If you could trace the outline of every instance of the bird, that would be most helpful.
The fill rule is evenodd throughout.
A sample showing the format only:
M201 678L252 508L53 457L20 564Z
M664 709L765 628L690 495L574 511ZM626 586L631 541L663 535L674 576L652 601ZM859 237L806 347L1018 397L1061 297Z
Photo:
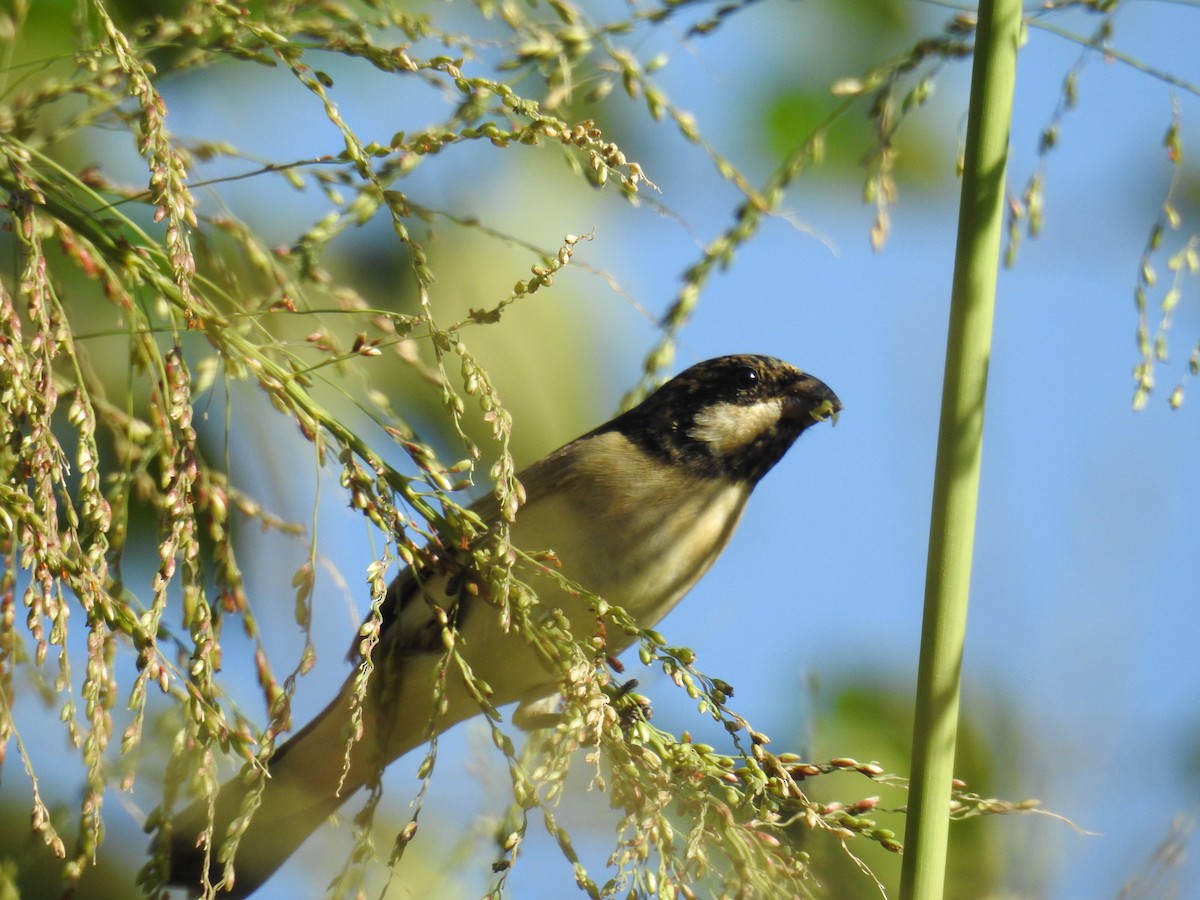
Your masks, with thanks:
M667 381L638 404L517 473L525 498L507 530L510 544L521 551L551 552L563 580L541 578L533 608L566 618L574 637L600 635L605 656L615 657L635 639L629 628L605 627L594 598L621 609L642 628L653 628L699 580L726 546L754 488L809 426L837 417L843 405L826 383L770 355L737 354L701 361ZM248 897L358 789L373 782L386 764L428 741L433 724L439 732L482 711L459 669L444 666L447 628L453 627L455 650L489 689L493 708L519 702L514 721L539 722L539 710L557 698L562 677L514 629L504 629L497 603L488 603L487 579L471 570L471 553L448 553L409 567L396 576L386 592L371 660L376 666L361 702L361 721L351 724L356 674L352 672L330 705L274 752L259 803L237 844L232 877L223 879L216 849L240 812L246 788L238 777L222 786L213 806L202 797L170 824L170 882L198 893L207 881L223 897ZM499 534L504 517L494 495L474 503L472 510L487 528L471 550ZM213 849L203 842L211 810ZM441 677L441 704L435 713L435 678ZM515 565L546 568L525 555Z

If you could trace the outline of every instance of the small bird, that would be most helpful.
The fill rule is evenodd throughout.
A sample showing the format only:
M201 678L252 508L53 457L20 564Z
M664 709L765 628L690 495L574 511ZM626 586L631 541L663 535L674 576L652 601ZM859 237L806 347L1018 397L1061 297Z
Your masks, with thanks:
M775 357L733 354L701 362L675 376L637 406L539 460L517 475L527 495L510 528L511 545L521 551L552 551L562 576L649 629L665 616L709 568L730 539L753 488L807 428L838 413L843 405L824 383ZM324 711L281 746L268 763L270 777L236 851L233 882L218 885L232 897L249 896L356 790L374 780L385 765L428 740L432 721L439 731L482 712L457 666L443 668L447 622L457 631L455 647L476 677L490 685L492 706L521 702L515 720L535 721L534 712L560 691L559 677L514 630L505 630L481 576L472 580L467 553L403 570L388 588L357 740L350 744L354 674ZM605 653L614 656L633 641L624 628L607 627L584 595L561 588L562 581L540 580L534 609L562 613L576 636L603 635ZM172 822L170 883L200 891L207 853L199 840L209 820L209 802L200 799ZM215 804L214 844L218 846L241 806L245 790L237 778L223 785ZM471 509L495 531L502 519L494 496L480 499ZM515 574L526 583L535 582L537 566L518 555ZM216 885L222 871L213 849L209 880ZM435 681L442 680L443 709L434 712Z

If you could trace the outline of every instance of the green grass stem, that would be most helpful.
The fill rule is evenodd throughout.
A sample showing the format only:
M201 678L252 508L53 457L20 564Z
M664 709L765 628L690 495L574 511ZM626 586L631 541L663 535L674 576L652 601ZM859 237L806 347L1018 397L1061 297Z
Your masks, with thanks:
M984 0L980 4L968 119L956 254L932 508L926 588L901 897L916 900L941 898L944 886L962 659L977 505L986 386L1003 215L1005 173L1022 8L1019 0Z

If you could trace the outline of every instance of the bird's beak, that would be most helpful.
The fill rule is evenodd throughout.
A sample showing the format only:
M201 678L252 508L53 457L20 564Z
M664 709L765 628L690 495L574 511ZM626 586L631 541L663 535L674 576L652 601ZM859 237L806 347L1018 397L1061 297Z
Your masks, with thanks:
M792 418L810 418L814 422L820 422L828 419L835 425L840 412L843 408L843 404L829 387L815 377L804 375L799 381L785 404L784 416Z

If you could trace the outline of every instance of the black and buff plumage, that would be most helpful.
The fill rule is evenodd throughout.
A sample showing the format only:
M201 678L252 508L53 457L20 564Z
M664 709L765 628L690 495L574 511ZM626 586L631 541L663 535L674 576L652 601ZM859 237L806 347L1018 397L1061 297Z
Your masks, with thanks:
M837 414L842 405L826 384L782 361L766 356L736 355L706 361L685 370L632 409L534 463L518 476L527 494L511 528L511 545L525 551L553 550L565 577L627 613L644 628L653 627L708 569L729 540L753 488L809 426ZM246 897L277 869L328 816L391 761L424 742L433 718L434 674L444 655L443 628L435 606L458 628L456 647L475 674L489 685L494 707L518 701L527 710L557 694L556 675L520 636L501 627L498 614L458 559L432 569L403 571L388 589L379 644L371 655L376 667L362 710L361 730L347 755L353 677L323 712L281 747L269 763L270 778L236 852L234 883L221 886L232 897ZM207 853L197 842L208 821L208 803L199 800L172 823L171 883L200 890ZM598 633L597 616L586 600L531 572L517 573L538 590L538 609L561 611L577 636ZM481 711L459 675L444 680L445 709L435 719L442 730ZM242 805L243 789L237 778L223 786L216 802L214 840L218 845ZM618 654L632 640L621 628L604 629L607 654ZM472 507L485 523L500 520L495 500L488 496ZM222 867L212 862L209 879L217 882Z

